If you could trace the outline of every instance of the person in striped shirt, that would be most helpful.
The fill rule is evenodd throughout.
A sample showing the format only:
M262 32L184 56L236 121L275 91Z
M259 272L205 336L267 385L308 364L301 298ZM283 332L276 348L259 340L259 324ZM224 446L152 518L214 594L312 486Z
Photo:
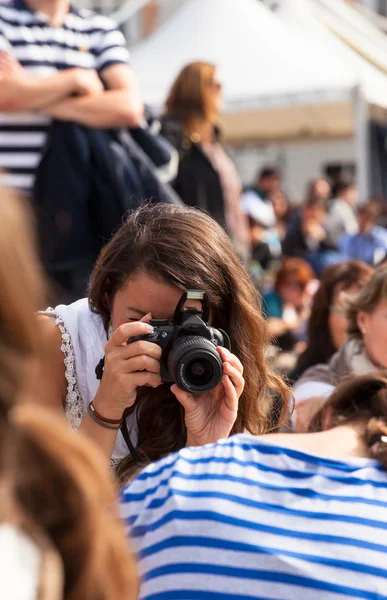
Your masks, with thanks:
M187 448L148 467L123 489L121 496L122 515L138 555L141 580L140 600L299 600L387 599L387 373L374 373L349 380L340 386L314 420L313 434L279 434L257 437L242 434L199 448Z
M143 115L143 106L136 80L130 65L124 37L111 20L87 10L77 9L66 0L14 0L0 4L0 171L4 171L0 178L0 183L11 186L30 194L34 184L34 175L41 159L51 118L79 123L88 127L109 128L138 125Z

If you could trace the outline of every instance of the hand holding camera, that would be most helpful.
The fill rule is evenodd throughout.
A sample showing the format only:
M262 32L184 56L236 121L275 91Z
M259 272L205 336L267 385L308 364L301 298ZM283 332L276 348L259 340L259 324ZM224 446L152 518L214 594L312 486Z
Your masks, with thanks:
M117 329L106 345L103 375L100 386L95 398L94 403L99 412L107 418L114 419L120 419L125 409L133 405L136 399L137 387L146 385L155 388L161 384L160 369L161 348L155 344L142 339L128 345L127 340L132 337L139 336L145 336L153 332L153 327L146 322L147 316L140 321L124 324Z
M162 350L160 361L160 373L162 381L175 384L170 388L185 410L185 421L187 428L187 445L203 445L228 436L236 420L238 407L238 400L244 389L243 367L239 360L230 352L231 346L228 335L222 330L209 326L210 308L207 294L199 290L191 290L183 294L177 306L172 323L165 320L152 320L153 332L140 339L152 342ZM202 310L185 306L187 299L201 301ZM132 338L129 343L138 343L138 338Z
M137 387L148 386L156 388L162 383L173 383L171 390L185 409L185 421L187 428L187 445L201 445L212 442L229 435L236 419L238 407L238 400L244 389L243 368L241 363L230 351L231 345L227 334L222 330L209 326L210 309L207 294L198 290L191 290L183 294L177 306L172 323L167 320L151 320L148 324L149 314L139 322L125 324L118 328L106 346L106 350L100 388L93 403L106 418L120 419L125 409L133 405L136 399ZM202 310L184 306L187 299L201 301Z

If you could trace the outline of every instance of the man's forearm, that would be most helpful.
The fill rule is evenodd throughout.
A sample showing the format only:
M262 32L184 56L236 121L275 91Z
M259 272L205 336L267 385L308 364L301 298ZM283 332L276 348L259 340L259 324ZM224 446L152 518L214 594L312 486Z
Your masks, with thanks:
M69 97L72 93L76 91L77 85L75 70L69 69L49 77L39 77L31 75L6 75L0 77L0 111L5 112L14 113L35 110L41 110L48 106L61 101Z
M72 98L63 101L48 107L43 111L55 119L76 122L85 126L93 128L103 128L134 127L138 125L142 117L143 111L142 103L138 100L133 101L130 94L127 90L110 90L97 95L87 95L82 97Z

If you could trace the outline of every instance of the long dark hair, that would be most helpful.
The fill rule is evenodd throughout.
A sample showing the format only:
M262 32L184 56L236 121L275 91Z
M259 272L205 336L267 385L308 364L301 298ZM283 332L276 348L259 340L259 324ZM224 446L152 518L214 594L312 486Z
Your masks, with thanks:
M306 349L300 357L298 361L296 369L298 373L303 372L307 368L316 364L323 364L327 363L336 351L330 333L329 322L330 308L333 302L334 296L338 291L344 291L355 285L363 286L373 274L373 268L360 261L352 260L345 262L329 266L324 271L321 278L320 286L314 297L308 327L308 344Z
M89 291L90 310L100 315L107 328L110 318L110 306L115 293L124 286L132 275L140 270L152 277L161 278L183 290L190 289L204 289L209 295L214 326L227 330L231 340L233 351L244 365L245 389L240 399L238 415L232 433L248 431L255 434L263 433L275 426L287 414L288 390L285 384L268 369L265 354L269 341L268 331L261 313L260 299L246 271L242 265L226 233L213 219L196 209L162 204L158 205L147 205L132 213L102 252L92 274ZM143 453L147 460L155 460L182 447L185 443L186 434L183 411L167 385L155 390L144 388L139 390L137 401L132 410L136 410L138 425L138 451ZM269 390L277 391L283 397L283 410L271 423Z
M381 440L381 436L387 436L387 372L381 371L362 376L350 376L340 384L327 402L313 418L309 428L309 432L316 432L346 424L356 423L364 423L364 441L369 448L371 455L380 462L383 468L387 470L387 444Z

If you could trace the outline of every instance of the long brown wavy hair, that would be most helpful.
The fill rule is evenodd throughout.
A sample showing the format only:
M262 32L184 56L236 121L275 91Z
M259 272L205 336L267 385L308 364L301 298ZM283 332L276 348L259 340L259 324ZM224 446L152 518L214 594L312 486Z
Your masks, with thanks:
M213 100L213 89L216 84L215 79L216 67L212 64L200 61L196 61L185 66L178 75L169 93L166 103L166 108L165 115L174 115L182 122L187 134L190 135L191 126L198 120L206 121L210 123L215 124L218 117Z
M129 553L123 529L116 513L115 494L110 475L99 450L81 435L74 436L59 418L36 406L35 397L40 391L34 373L40 369L42 342L35 313L44 303L44 283L34 247L29 206L6 191L0 190L0 393L0 524L11 525L28 537L38 549L42 565L37 594L38 600L115 600L119 598L135 600L138 589L134 562Z
M209 216L193 208L160 204L147 205L132 213L102 252L96 264L90 281L89 300L91 310L101 316L107 329L110 318L110 307L115 293L125 285L131 276L141 271L152 277L159 278L182 289L204 289L209 295L214 327L225 329L230 337L233 351L244 365L245 389L240 399L238 414L232 433L248 432L262 434L278 425L287 414L289 392L284 382L271 372L266 361L265 353L269 343L269 333L261 312L260 298L225 231ZM140 388L135 405L130 409L136 411L138 426L138 450L149 462L184 447L186 436L183 410L167 385L156 389ZM270 418L271 404L270 391L280 394L282 400L280 413ZM130 466L131 457L124 460L124 466Z

